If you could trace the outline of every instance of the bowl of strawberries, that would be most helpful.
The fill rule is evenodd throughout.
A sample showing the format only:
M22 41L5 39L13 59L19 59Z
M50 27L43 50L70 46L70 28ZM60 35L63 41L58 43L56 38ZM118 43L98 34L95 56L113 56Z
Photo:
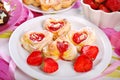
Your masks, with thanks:
M82 9L84 14L87 19L96 25L101 28L113 28L120 25L120 21L119 23L120 19L120 0L81 0Z

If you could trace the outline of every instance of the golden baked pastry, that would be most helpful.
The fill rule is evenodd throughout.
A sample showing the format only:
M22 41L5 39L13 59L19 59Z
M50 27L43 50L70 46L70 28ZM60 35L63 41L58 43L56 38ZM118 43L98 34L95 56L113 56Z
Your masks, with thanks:
M94 41L95 43L96 38L95 40L95 36L94 29L93 29L89 27L83 27L85 28L80 28L82 29L78 31L76 30L71 30L67 35L67 36L72 43L77 47L78 51L80 50L83 45L91 45Z
M71 6L73 3L74 2L77 0L61 0L62 4L63 9L64 8L67 8Z
M51 0L40 0L41 5L40 8L45 11L47 11L51 8L51 4L54 2Z
M44 47L42 51L44 55L44 57L53 58L51 59L58 60L59 58L59 54L60 56L59 50L58 50L56 45L56 41L52 41L52 42L48 44L48 45Z
M62 5L61 0L54 0L54 3L51 5L52 9L57 10L55 11L62 9Z
M40 0L41 5L40 8L45 11L48 11L49 9L60 10L62 8L61 5L61 1L59 0Z
M77 55L77 50L75 46L68 40L67 39L66 37L62 36L58 38L53 42L51 43L47 46L43 48L43 52L45 57L47 57L52 58L56 60L60 58L61 59L65 60L70 61L75 59Z
M59 36L64 35L65 35L70 31L71 27L70 23L65 19L60 19L48 18L50 19L46 19L43 24L43 27L47 30L53 33L54 35L54 40L58 38Z
M23 0L23 1L26 5L30 5L34 3L34 0Z
M38 7L40 6L40 1L38 0L34 0L34 2L32 4L33 6Z
M23 4L24 3L27 5L32 5L36 7L39 7L40 5L40 1L38 0L23 0Z
M29 31L25 33L21 36L21 43L24 49L25 49L29 52L31 52L35 50L42 50L42 48L48 44L48 43L52 41L53 37L53 34L51 32L44 30L45 31L37 32L33 31Z
M39 8L44 11L46 11L51 10L51 11L55 10L56 11L61 10L61 9L70 7L76 0L23 0L23 4L24 3L27 5L32 5Z

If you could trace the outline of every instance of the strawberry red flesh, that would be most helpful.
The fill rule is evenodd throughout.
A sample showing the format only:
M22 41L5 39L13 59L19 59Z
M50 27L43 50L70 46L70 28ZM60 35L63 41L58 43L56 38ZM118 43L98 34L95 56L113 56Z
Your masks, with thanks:
M91 59L88 59L90 58L85 55L80 55L80 57L79 55L74 63L74 70L77 72L86 72L91 70L93 65L93 63Z
M39 51L33 51L27 58L27 63L30 65L37 66L41 65L43 58L43 56L41 52Z
M80 33L79 34L78 32L73 35L73 40L76 44L80 44L82 41L86 40L88 36L86 32Z
M64 22L51 22L50 26L48 27L50 31L56 31L62 27L64 26Z
M41 66L41 70L45 72L46 73L52 73L57 71L59 67L58 64L54 59L50 58L45 58L43 61L42 65Z
M99 7L99 10L103 10L104 12L108 12L109 14L110 10L104 5L102 3Z
M105 4L107 8L108 7L111 11L119 11L120 9L120 0L107 0Z
M102 3L106 1L107 0L95 0L96 3Z
M80 54L85 54L87 56L92 60L95 60L98 54L99 50L97 46L96 46L87 45L83 46L80 52L82 53Z
M44 40L42 39L46 36L44 35L45 34L39 33L34 32L30 34L30 40L40 42L38 41Z
M90 5L92 9L98 9L98 4L93 1L95 0L84 0L84 4L85 3Z
M57 45L57 47L60 53L64 53L68 48L68 42L67 41L59 42L58 40Z

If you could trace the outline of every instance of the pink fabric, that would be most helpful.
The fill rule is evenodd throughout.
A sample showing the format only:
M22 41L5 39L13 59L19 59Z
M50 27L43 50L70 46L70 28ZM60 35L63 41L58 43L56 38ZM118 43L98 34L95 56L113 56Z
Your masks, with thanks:
M120 31L117 31L112 28L106 28L102 29L106 34L110 40L111 43L114 48L115 53L119 56L120 56Z
M77 0L73 7L74 8L79 8L80 6L80 0Z
M115 49L114 50L119 57L120 55L120 31L117 31L112 28L102 28L102 29L108 37L112 45ZM106 76L106 75L111 73L116 70L117 67L120 66L120 61L119 60L113 63L101 74L93 79L91 80L99 80L97 79L104 77L102 76Z
M0 53L0 79L3 80L15 80L14 75L15 70L16 66L15 64L10 57L11 56L9 56L4 53Z

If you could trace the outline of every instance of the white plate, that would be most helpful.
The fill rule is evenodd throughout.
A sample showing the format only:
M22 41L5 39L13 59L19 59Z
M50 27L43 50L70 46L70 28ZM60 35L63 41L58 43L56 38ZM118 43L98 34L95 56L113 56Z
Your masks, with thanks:
M66 11L70 9L74 6L75 2L74 2L70 7L59 10L56 11L51 9L51 10L46 11L42 10L39 8L32 5L27 5L22 2L22 0L19 1L27 8L35 12L42 13L58 13Z
M74 16L52 15L45 15L47 16L43 16L32 19L28 21L27 21L19 26L13 33L10 38L9 43L9 48L10 54L12 58L16 64L22 71L31 76L37 79L44 80L81 80L87 80L92 78L98 75L102 72L103 72L110 62L112 54L112 48L108 39L104 33L96 26L84 19L79 17L79 18ZM64 18L68 20L71 24L72 25L72 29L79 30L80 28L88 26L89 27L91 27L96 30L95 31L97 40L95 44L98 45L99 49L99 53L95 61L94 60L94 65L92 70L88 72L82 73L78 73L74 71L72 66L71 62L64 61L60 60L59 63L60 67L59 69L56 73L50 74L43 73L38 67L29 66L26 62L26 59L29 54L27 51L25 51L21 45L20 40L21 35L25 34L24 33L24 32L32 30L39 31L43 30L42 27L42 22L50 17L59 18Z

